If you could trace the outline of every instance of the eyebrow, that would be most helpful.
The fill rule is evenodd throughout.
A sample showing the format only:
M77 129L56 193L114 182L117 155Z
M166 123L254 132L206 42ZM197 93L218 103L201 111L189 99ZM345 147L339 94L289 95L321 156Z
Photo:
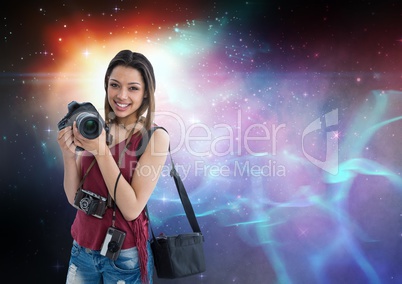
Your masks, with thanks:
M141 87L141 83L137 82L129 82L128 85L140 85ZM112 78L109 79L118 83L121 83L117 80Z

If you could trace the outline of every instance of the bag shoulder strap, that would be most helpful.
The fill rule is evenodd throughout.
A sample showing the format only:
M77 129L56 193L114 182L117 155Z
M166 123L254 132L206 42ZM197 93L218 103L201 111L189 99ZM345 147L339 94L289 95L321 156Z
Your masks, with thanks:
M185 187L179 174L176 170L172 156L170 150L170 143L168 148L171 164L171 168L170 175L174 180L179 196L185 212L187 218L193 231L193 232L197 232L202 234L197 220L191 203L187 193ZM145 148L143 145L147 145L153 133L156 129L161 129L169 133L166 129L160 126L156 126L151 128L145 137L144 135L142 139L139 143L139 149L143 151L139 153L138 160L143 152L144 152ZM146 205L146 211L149 218L148 209Z

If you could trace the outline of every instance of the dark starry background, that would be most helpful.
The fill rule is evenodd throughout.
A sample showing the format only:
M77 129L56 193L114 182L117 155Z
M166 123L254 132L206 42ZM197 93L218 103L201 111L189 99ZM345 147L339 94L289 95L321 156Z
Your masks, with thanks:
M1 258L2 283L65 283L72 238L69 231L76 211L67 203L62 186L63 171L61 157L56 141L56 124L67 111L66 106L71 100L92 101L101 108L103 97L102 82L107 63L119 49L132 49L143 53L151 59L156 70L159 122L169 129L176 160L179 165L205 237L207 271L203 274L175 281L154 280L158 283L398 283L402 281L401 263L402 209L401 146L402 84L402 4L398 1L205 1L14 1L1 4L0 109L2 113L0 199L3 251ZM171 181L163 175L150 202L155 230L168 233L188 230ZM303 131L311 123L334 110L337 115L335 132L317 130L308 137ZM306 159L309 155L324 161L326 144L339 146L335 174ZM266 137L263 131L282 124L277 137L245 143L245 137ZM202 137L198 142L180 143L186 135ZM204 138L209 130L212 136L208 142Z

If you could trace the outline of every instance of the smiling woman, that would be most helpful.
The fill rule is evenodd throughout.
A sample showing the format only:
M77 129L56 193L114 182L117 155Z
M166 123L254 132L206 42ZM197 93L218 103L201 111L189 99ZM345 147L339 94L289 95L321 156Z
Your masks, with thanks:
M128 117L132 112L133 109L138 109L142 103L144 98L144 85L141 74L138 70L129 67L117 66L109 76L109 83L107 88L108 98L108 104L114 112L115 117L120 117L117 122L125 127L130 124L134 124L135 121L128 121ZM133 79L137 82L129 82ZM130 120L138 119L134 117Z
M166 159L169 140L166 132L157 130L153 134L148 145L141 156L135 153L143 136L150 128L153 123L155 79L152 65L144 55L128 50L121 50L110 62L105 75L105 116L109 118L108 124L115 136L112 146L107 143L105 130L103 128L101 135L93 139L84 137L79 130L76 122L71 126L61 129L57 140L62 151L64 164L64 191L69 202L78 210L70 232L74 240L67 278L68 283L83 283L80 281L115 282L126 281L132 283L152 283L153 267L153 257L148 238L148 218L144 209L156 185ZM144 168L153 169L154 175L133 174L144 170ZM94 269L99 261L104 265L102 271ZM82 148L85 153L77 155L76 147ZM151 147L158 150L158 156L151 151ZM124 131L120 131L118 125L124 125ZM146 110L147 114L144 119L140 119ZM127 264L126 258L130 258L130 265ZM134 125L127 131L127 125ZM95 254L98 260L92 259ZM120 270L115 270L116 265ZM97 209L101 206L102 210Z
M145 128L149 129L153 120L155 109L154 94L156 87L154 73L153 69L148 60L142 54L134 53L131 56L125 55L125 50L116 55L122 54L116 60L111 62L106 72L105 81L105 88L108 95L105 99L105 117L113 123L116 119L118 124L125 126L132 125L146 112ZM144 64L148 64L152 69L150 69ZM111 110L115 113L111 116ZM135 112L135 116L130 115Z

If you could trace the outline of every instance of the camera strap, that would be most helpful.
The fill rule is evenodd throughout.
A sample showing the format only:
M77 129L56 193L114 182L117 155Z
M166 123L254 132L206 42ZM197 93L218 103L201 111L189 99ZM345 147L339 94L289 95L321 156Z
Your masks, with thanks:
M112 223L112 227L115 227L116 213L116 202L113 202L113 206ZM118 182L121 176L121 172L120 171L116 179L114 190L114 200L116 200L116 194Z
M81 187L82 188L84 182L87 176L94 165L96 161L95 157L89 166L83 177L80 182L78 189L78 191Z
M125 146L121 153L120 154L118 162L118 167L120 168L122 160L123 157L129 146L133 135L137 125L138 121L137 121L134 126L131 130L127 138L126 139ZM95 157L89 166L80 182L79 186L77 190L78 191L83 185L85 180L89 173L89 172L93 167L96 162L96 161ZM110 195L111 194L108 194L107 201L107 206L109 207L113 207L115 206L115 202L112 201L115 200L115 196L113 200ZM117 183L116 181L116 185L117 187ZM116 187L115 190L116 192Z
M119 171L119 173L116 179L114 190L113 194L114 194L113 200L111 201L113 204L112 224L112 227L115 227L116 215L116 195L118 182L121 176L121 171ZM118 163L118 167L120 168L122 159L124 155L127 150L130 143L131 143L131 139L134 134L135 129L137 124L137 122L136 122L133 128L130 132L128 137L126 140L125 146L121 153L120 154ZM110 194L108 194L108 202L110 198Z

